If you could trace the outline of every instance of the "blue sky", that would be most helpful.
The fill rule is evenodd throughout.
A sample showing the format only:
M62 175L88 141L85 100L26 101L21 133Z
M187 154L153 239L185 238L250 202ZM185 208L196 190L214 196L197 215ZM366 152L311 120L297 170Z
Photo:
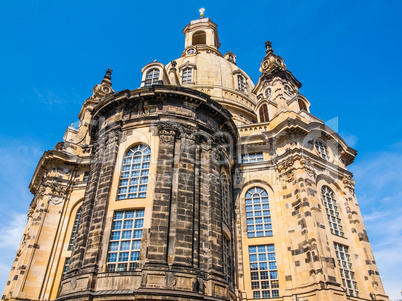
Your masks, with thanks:
M401 207L402 191L402 144L400 115L402 88L400 82L402 34L401 1L270 1L148 1L53 1L49 0L23 1L0 0L0 49L1 65L0 80L3 125L0 129L0 212L9 216L0 224L0 291L5 283L23 230L29 204L32 198L27 188L37 163L43 152L54 147L62 138L67 126L78 120L77 116L84 100L91 95L93 86L100 82L107 68L113 68L113 90L134 89L140 85L142 67L155 59L165 64L180 56L184 46L183 28L191 20L198 18L198 8L206 7L205 15L218 24L222 54L230 50L236 54L238 66L251 76L255 84L260 76L258 69L264 54L264 41L271 40L275 53L283 57L288 68L303 85L300 91L311 103L311 112L325 121L338 117L340 134L350 145L358 150L357 159L350 169L355 175L357 196L384 285L392 300L399 299L402 282L400 275L402 268L402 211Z

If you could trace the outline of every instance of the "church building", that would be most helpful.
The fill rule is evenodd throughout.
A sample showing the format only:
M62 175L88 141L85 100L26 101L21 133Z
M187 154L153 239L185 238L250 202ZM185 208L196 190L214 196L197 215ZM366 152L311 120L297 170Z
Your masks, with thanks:
M112 87L112 70L108 69L101 83L94 87L92 96L85 100L79 113L79 127L67 127L62 141L40 158L29 187L34 197L29 206L27 224L1 300L176 300L180 301L201 300L260 300L293 301L389 300L384 291L354 191L353 174L346 169L354 161L356 153L339 135L310 113L310 101L299 92L301 84L288 69L282 57L275 53L270 42L265 42L265 54L261 51L261 74L256 85L236 63L236 56L233 52L221 53L217 25L204 15L201 9L201 17L184 27L185 48L178 58L166 64L154 61L141 68L142 78L138 89L115 92Z

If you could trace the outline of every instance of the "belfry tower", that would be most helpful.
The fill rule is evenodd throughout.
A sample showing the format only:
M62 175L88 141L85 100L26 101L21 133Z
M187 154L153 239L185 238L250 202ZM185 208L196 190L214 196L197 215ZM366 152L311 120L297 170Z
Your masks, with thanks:
M115 92L112 88L112 70L108 69L101 83L93 87L93 95L85 101L78 116L80 120L78 128L68 127L62 141L40 159L29 187L34 196L29 208L27 225L1 300L269 300L294 301L389 300L384 291L354 192L354 182L347 166L353 163L356 153L341 137L310 112L310 102L298 92L302 85L287 68L282 57L275 54L270 41L265 43L265 54L260 67L261 76L255 86L250 77L238 67L235 53L221 54L217 25L202 14L200 19L194 20L184 28L185 48L178 58L166 64L155 61L142 67L142 80L137 89Z

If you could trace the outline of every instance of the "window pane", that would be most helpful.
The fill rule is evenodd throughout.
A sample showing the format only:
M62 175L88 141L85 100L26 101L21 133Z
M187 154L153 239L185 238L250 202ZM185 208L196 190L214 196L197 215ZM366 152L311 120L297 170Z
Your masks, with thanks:
M277 289L279 288L278 275L277 267L275 259L275 250L274 245L261 245L257 246L249 246L250 265L251 275L251 288L253 291L253 297L258 296L258 298L270 298L274 296L279 297L279 292Z
M150 165L150 157L151 151L149 147L143 144L139 144L134 146L128 151L126 155L123 159L123 163L121 177L119 185L117 200L120 200L130 198L142 198L146 197L147 186L148 182L149 169ZM149 71L147 76L154 78L157 73L156 79L159 77L159 72L157 69L153 69ZM139 178L141 174L142 178ZM137 193L139 190L141 193ZM129 172L131 169L131 173ZM139 186L137 185L142 184Z
M112 224L114 229L119 229L111 232L111 242L109 243L109 247L107 259L107 272L124 271L130 270L133 271L138 266L134 264L139 260L141 245L142 230L143 224L144 210L132 210L128 211L116 212ZM119 230L122 229L131 229L135 226L136 230Z
M270 210L262 210L265 209L269 209L269 203L268 196L267 192L263 189L258 187L254 187L246 192L246 196L248 196L251 198L246 199L246 208L247 222L248 228L247 226L248 237L255 237L272 236L272 227L270 215ZM262 231L265 229L269 229L271 231ZM251 217L255 217L254 219Z

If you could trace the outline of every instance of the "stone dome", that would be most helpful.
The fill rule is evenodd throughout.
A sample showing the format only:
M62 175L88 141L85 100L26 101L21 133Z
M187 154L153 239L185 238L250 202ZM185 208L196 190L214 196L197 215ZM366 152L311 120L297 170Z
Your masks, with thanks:
M220 45L217 30L217 25L208 18L191 21L182 31L185 35L185 48L180 57L167 64L166 66L158 62L154 62L147 65L142 69L143 77L142 86L149 86L160 81L164 84L182 86L194 89L210 95L212 99L218 102L228 109L233 114L233 119L237 125L255 123L257 119L255 112L256 102L256 98L253 92L254 84L249 76L236 65L236 56L231 52L222 55L218 49Z

